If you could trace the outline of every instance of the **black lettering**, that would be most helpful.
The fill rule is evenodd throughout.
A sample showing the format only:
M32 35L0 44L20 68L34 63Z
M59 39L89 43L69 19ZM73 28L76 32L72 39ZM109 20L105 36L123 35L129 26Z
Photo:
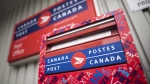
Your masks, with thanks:
M84 74L82 71L81 73L78 77L77 79L79 80L79 81L83 78Z
M142 6L150 3L150 1L148 0L146 0L144 1L138 2L137 4L140 8L141 4Z
M119 79L120 82L123 83L125 79L124 75L123 77L122 75Z
M126 39L126 43L131 44L133 43L131 42L130 42L127 40Z
M122 77L121 74L118 72L117 71L114 75L114 77L119 77L119 82L123 83L125 80L126 79L126 84L129 84L131 82L128 78L127 80L123 75Z
M44 74L40 79L41 84L42 83L44 79Z
M135 53L135 51L131 49L129 49L129 52L134 53Z
M109 80L110 79L106 76L104 76L100 84L107 84L107 83Z
M114 75L114 77L120 77L120 73L118 72L117 71Z
M126 79L126 84L129 84L131 81L128 79Z
M52 81L54 84L58 81L58 77L57 76L53 76L55 77L52 79Z
M56 81L52 80L53 83L56 83L54 82Z
M143 69L141 65L141 63L139 63L140 68L143 72Z
M91 22L90 18L87 22L87 20L85 20L80 24L84 25L89 24Z
M134 79L134 84L145 84L141 82L140 82L137 78L135 81Z
M145 1L141 1L142 5L145 5L146 4Z
M140 8L140 2L137 3Z
M145 0L145 1L148 5L150 2L150 0Z
M124 48L128 49L129 47L129 45L125 44L124 43Z
M58 80L58 77L56 76L55 75L54 79L57 83Z
M137 73L137 71L135 69L131 74L132 77L135 77Z

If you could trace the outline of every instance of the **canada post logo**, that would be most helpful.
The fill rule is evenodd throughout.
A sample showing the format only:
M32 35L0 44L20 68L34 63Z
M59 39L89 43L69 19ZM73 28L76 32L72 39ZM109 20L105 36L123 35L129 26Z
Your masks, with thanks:
M76 68L80 68L83 67L86 62L86 55L85 57L84 53L80 52L76 52L75 55L74 53L71 59L71 62L72 66Z
M125 63L126 61L126 60L123 48L122 49L122 45L120 41L112 43L109 44L103 45L102 45L95 47L85 49L77 51L71 52L68 51L68 53L56 56L54 56L46 58L45 63L46 63L45 66L45 74L51 74L63 72L78 70L92 68L96 67L112 65L114 64Z
M44 12L40 13L33 17L21 23L16 26L14 40L16 40L20 38L36 31L46 27L47 26L55 23L66 19L70 17L71 16L75 15L88 9L87 3L86 0L67 0L55 6L50 8L50 9L45 10Z
M51 17L51 13L47 11L48 12L43 13L38 20L38 25L41 27L46 26L50 21Z

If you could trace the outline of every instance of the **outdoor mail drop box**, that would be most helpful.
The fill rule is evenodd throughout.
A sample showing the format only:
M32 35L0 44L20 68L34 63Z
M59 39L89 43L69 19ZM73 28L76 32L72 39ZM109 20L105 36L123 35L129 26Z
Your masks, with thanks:
M94 17L92 18L79 23L73 23L72 25L68 26L65 27L58 31L54 31L42 36L40 57L39 64L39 76L38 83L41 84L134 84L132 83L139 84L146 84L147 82L138 56L129 28L125 17L122 9L118 9L118 10L110 12L106 14L102 14L101 16Z

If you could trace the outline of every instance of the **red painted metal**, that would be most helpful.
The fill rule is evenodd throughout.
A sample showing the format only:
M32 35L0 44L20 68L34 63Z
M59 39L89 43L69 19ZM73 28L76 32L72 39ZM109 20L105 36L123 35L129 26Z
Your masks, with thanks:
M147 84L146 78L144 74L144 72L142 68L139 56L135 46L134 43L133 39L128 26L127 22L125 18L124 13L119 14L115 15L115 18L119 32L120 38L121 36L122 45L123 45L127 60L128 67L130 74L130 75L132 79L134 84Z
M91 69L86 70L78 71L71 72L58 74L50 75L45 76L45 83L52 84L132 84L132 81L129 75L130 75L128 71L127 64L119 64L121 65L117 65L111 66L103 67Z
M86 20L80 23L73 23L82 26L87 24L82 24L83 22L91 20L88 23L88 24L105 19L111 17L115 17L116 25L119 32L119 36L123 46L127 60L127 63L110 66L108 66L96 68L84 70L72 72L64 73L59 74L47 75L44 74L45 66L45 58L47 54L46 51L46 38L52 36L51 33L50 33L43 35L41 43L41 48L39 64L39 75L38 84L79 84L148 84L142 68L139 56L134 44L134 42L128 26L125 16L122 9L118 9L118 10L113 11L106 14L103 14L99 16ZM72 26L74 27L69 29L74 29L80 27L78 26ZM105 41L107 42L111 41L109 37L109 41ZM107 73L107 72L111 74L109 76ZM108 38L104 38L103 41L104 39L106 40ZM100 41L99 39L97 42ZM88 72L88 76L87 74ZM95 45L96 47L96 44Z

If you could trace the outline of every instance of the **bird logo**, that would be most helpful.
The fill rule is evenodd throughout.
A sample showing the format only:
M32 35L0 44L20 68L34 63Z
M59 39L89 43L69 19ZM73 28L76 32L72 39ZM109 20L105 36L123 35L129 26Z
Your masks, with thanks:
M84 53L82 52L78 52L74 53L71 59L71 63L73 67L77 68L81 68L85 65L86 61L86 57Z
M79 64L81 64L84 60L84 58L76 57L73 58L77 61L74 63L74 65Z
M44 13L39 17L38 22L39 27L44 27L45 26L50 22L51 18L51 13L47 11L47 12Z

